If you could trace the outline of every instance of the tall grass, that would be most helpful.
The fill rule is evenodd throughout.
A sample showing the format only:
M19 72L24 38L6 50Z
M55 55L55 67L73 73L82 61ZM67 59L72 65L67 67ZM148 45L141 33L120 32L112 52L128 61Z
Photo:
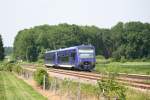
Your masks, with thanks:
M106 70L110 70L112 72L124 73L131 74L141 74L150 75L150 65L126 65L114 64L110 65L112 64L97 64L95 69L97 73L98 72L102 73L108 71Z
M107 71L108 70L112 71L113 72L123 73L136 74L144 74L149 75L150 73L150 62L145 62L139 61L141 62L137 61L139 62L136 61L132 62L116 62L112 60L114 59L105 59L101 57L97 56L99 57L96 57L96 66L95 71L98 72L103 73Z

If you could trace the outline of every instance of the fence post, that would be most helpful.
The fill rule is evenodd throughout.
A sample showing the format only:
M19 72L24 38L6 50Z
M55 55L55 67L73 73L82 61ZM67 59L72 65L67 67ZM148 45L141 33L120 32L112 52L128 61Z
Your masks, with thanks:
M23 75L25 79L25 70L23 74Z
M67 86L68 89L67 90L67 98L70 100L70 88L69 90L70 86L70 81L68 79L67 83L68 81Z
M51 81L50 86L50 90L53 91L53 81Z
M60 81L60 100L62 100L63 92L64 92L63 89L63 83L64 82Z
M29 72L27 72L27 79L29 79Z
M54 79L54 88L53 86L54 90L54 94L56 94L57 90L57 79Z
M77 100L80 100L82 98L80 96L81 92L80 94L81 90L81 88L80 79L78 84L78 88L77 92L78 90L77 95Z
M45 90L45 74L43 77L43 90Z

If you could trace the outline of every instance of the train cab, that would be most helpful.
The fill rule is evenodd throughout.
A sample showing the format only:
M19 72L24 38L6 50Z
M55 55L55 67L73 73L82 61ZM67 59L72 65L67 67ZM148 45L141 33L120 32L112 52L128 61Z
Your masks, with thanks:
M78 48L78 52L79 66L82 70L91 70L95 68L95 61L96 63L95 54L95 48L94 47L90 45L91 46L79 46Z

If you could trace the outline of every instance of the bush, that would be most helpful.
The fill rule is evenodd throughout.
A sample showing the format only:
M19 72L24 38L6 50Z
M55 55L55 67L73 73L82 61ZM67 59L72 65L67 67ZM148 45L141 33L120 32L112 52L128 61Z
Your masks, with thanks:
M34 76L34 78L38 85L42 86L43 84L44 76L45 74L45 79L46 85L45 83L47 89L49 87L49 83L48 74L46 70L41 68L39 68L35 71Z
M120 62L125 63L127 61L124 56L121 56Z
M17 73L18 74L20 74L22 71L22 67L20 65L16 65L14 66L13 67L13 71Z
M3 69L3 64L0 63L0 71L4 70Z
M121 56L120 51L115 51L112 53L112 57L113 57L115 61L119 61L121 58Z
M144 62L147 60L146 56L145 58L144 56L141 60Z
M9 63L4 63L3 66L3 70L12 72L12 69L14 65L13 63L7 62Z
M104 59L106 58L102 55L98 55L97 54L96 59Z
M44 62L44 60L43 59L39 59L38 62L38 63L43 64Z
M115 97L116 97L120 100L126 100L126 94L125 96L126 90L126 88L118 83L118 82L115 81L114 78L110 78L106 79L103 79L98 81L99 91L100 94L101 92L103 96L109 99L112 97L112 98Z

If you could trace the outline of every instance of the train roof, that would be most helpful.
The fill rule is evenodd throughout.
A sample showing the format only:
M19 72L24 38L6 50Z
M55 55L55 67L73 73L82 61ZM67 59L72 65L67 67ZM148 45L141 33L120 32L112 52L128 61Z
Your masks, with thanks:
M62 48L61 50L61 48L57 50L46 51L46 53L51 53L61 51L74 49L82 47L95 47L91 45L78 45L80 46L75 46L66 48Z
M44 52L46 53L52 53L58 51L56 50L53 50L49 51Z

